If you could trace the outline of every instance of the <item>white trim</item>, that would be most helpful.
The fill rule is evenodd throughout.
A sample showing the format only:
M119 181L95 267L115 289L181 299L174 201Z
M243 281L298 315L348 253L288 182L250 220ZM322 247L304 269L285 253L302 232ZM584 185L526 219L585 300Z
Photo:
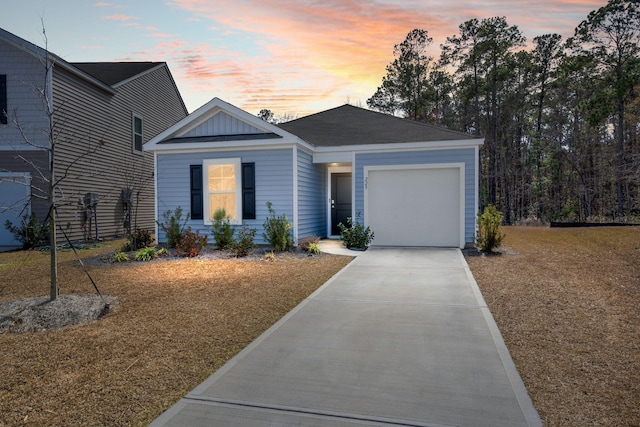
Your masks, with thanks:
M355 186L354 184L353 169L351 165L347 166L329 166L327 169L327 213L326 218L327 236L330 238L336 238L340 236L331 234L332 229L331 212L331 175L335 173L347 173L347 172L352 174L352 212L353 212L355 201L355 194L354 190Z
M183 144L190 146L178 149L160 150L148 150L146 151L157 152L163 155L170 154L209 153L236 151L270 150L283 149L291 149L294 144L278 144L268 143L263 145L253 142L249 142L246 144L237 144L220 147L211 147L205 148L196 144ZM265 140L273 142L274 140Z
M475 171L474 184L474 230L473 243L475 243L477 237L478 229L478 224L475 219L477 214L479 210L479 171L480 167L479 154L479 147L476 147L475 152L474 160L475 164L474 167Z
M145 145L144 136L144 118L143 116L132 111L131 114L131 132L132 130L131 137L132 138L131 145L131 150L133 154L140 155L144 155L144 143ZM141 134L140 132L141 140L141 146L140 151L136 149L135 139L137 134L136 132L135 125L136 119L139 119L141 124Z
M312 145L306 143L296 136L288 132L218 98L213 99L190 114L163 132L148 141L145 145L145 150L149 151L158 150L172 150L177 144L182 150L184 145L190 145L186 148L196 148L200 149L210 147L205 144L216 144L215 148L219 147L218 142L189 144L191 143L161 144L163 141L183 135L195 127L222 111L238 120L248 124L265 132L273 133L281 137L281 142L296 143L306 144L312 150ZM258 145L261 141L260 142L254 141L249 142L253 145ZM234 145L242 141L234 141L230 143Z
M241 179L242 175L241 170L241 158L235 157L237 158L227 158L203 159L203 219L205 225L211 225L214 212L210 212L208 177L208 166L213 165L233 164L235 167L235 184L236 214L235 218L231 219L230 223L234 225L238 225L242 224L242 194Z
M154 219L155 217L154 223L155 235L156 239L156 243L158 243L159 230L158 201L158 164L157 153L155 152L153 153L154 169Z
M294 245L297 246L299 233L298 212L298 159L297 146L294 146L293 149L293 237Z
M429 169L459 169L459 201L460 205L459 220L460 224L459 235L459 247L464 249L465 241L465 211L466 207L465 200L465 163L435 163L431 164L383 165L364 166L363 171L364 199L364 225L369 226L368 216L369 207L368 184L368 175L370 171L394 170Z

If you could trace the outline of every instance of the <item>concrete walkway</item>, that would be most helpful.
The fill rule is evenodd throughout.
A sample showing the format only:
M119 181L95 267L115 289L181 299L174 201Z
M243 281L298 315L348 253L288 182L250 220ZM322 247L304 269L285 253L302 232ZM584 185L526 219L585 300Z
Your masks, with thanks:
M360 254L356 259L229 362L153 422L152 426L345 426L353 425L514 427L542 425L460 250L419 248L373 248Z

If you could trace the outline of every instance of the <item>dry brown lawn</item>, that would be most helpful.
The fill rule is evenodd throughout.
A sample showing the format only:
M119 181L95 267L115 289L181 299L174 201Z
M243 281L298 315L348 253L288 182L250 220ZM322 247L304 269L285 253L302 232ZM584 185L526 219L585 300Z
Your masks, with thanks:
M44 333L0 334L0 425L144 425L193 388L349 262L348 258L325 255L311 257L283 256L272 262L261 260L241 261L231 260L201 261L193 259L88 268L104 294L118 297L118 308L98 322ZM640 426L640 229L631 227L579 229L560 229L505 227L507 237L500 256L468 257L468 261L538 411L546 426ZM48 255L36 252L0 253L0 302L47 294ZM64 252L60 269L62 293L93 293L93 289L70 252ZM114 248L109 246L82 252L85 258Z
M566 229L505 227L506 237L501 256L467 257L468 262L534 403L546 426L640 426L640 227Z
M205 260L189 259L105 266L89 266L89 271L103 294L118 297L118 307L97 322L46 332L20 334L0 333L0 425L112 426L145 425L196 386L347 264L352 258L327 255L309 257L284 254L274 260ZM48 255L33 251L0 254L0 302L48 294ZM92 294L94 289L71 252L62 252L59 271L62 294ZM98 249L81 251L82 257L93 257L98 253L111 251L123 242L116 242Z

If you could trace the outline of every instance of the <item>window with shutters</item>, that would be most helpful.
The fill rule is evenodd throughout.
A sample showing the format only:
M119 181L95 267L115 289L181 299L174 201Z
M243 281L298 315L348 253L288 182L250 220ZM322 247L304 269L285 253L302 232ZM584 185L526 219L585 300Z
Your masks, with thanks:
M203 211L205 224L210 224L215 211L221 208L225 210L230 219L231 224L240 224L242 221L242 194L241 179L242 173L241 162L239 158L231 159L208 159L203 161L203 180L204 186L203 199Z

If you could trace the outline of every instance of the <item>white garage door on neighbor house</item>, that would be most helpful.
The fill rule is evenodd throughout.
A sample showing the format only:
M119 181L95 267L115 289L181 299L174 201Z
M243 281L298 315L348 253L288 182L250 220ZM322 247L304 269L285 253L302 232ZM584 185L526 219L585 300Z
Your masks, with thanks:
M365 168L365 222L375 233L374 245L387 246L415 246L464 247L464 202L463 198L464 164L436 164L432 165L374 166Z
M14 239L13 235L9 232L5 226L7 220L11 221L16 226L20 224L22 216L29 214L30 176L28 173L0 173L0 251L3 250L13 249L22 246L20 242Z

